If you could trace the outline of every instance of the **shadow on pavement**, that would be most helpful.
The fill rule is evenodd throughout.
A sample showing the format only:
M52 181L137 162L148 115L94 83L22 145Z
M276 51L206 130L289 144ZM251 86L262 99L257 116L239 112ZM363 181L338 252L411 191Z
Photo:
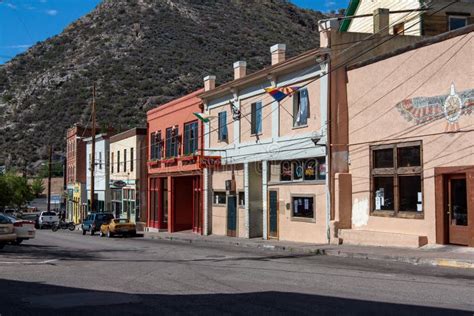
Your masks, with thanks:
M316 295L282 292L260 292L229 294L164 295L158 294L132 294L91 290L29 282L25 282L0 279L0 312L1 316L30 314L39 315L128 315L161 313L174 314L212 315L216 314L249 315L254 314L259 315L264 314L281 315L285 314L322 315L330 314L339 315L472 315L472 312L449 309L376 302Z

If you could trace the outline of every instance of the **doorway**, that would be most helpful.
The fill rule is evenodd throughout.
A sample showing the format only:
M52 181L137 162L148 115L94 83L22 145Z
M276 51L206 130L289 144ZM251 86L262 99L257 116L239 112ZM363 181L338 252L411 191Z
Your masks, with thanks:
M276 190L269 190L268 197L269 204L268 211L268 237L270 238L274 238L279 239L278 224L278 191Z
M447 189L446 201L445 208L447 213L448 231L448 241L450 244L469 245L468 207L467 188L467 181L465 175L450 175L446 177L446 182L445 186Z
M227 236L232 237L236 237L237 233L237 197L234 195L229 195L227 198Z
M441 244L450 244L474 247L474 166L461 166L459 167L441 167L435 168L435 189L436 211L436 243Z

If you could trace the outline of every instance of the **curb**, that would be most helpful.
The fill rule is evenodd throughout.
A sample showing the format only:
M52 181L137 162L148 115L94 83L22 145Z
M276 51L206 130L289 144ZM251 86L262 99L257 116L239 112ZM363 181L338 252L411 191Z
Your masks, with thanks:
M184 243L227 245L240 247L278 251L297 252L308 254L335 257L359 259L385 261L406 263L414 265L418 265L453 268L474 269L474 260L453 259L443 258L425 258L410 256L405 256L387 255L362 252L352 252L336 249L329 249L322 247L307 248L295 246L274 245L253 243L242 243L238 241L228 240L230 241L204 239L154 235L152 236L145 234L145 237L154 240L159 240L172 241Z

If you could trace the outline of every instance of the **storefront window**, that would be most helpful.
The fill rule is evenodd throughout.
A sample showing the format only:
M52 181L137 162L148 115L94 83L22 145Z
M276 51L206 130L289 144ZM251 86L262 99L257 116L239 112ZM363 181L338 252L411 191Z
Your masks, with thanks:
M226 192L214 192L213 204L214 203L216 205L225 205L226 203Z
M371 170L372 182L372 215L386 215L400 217L423 217L422 180L421 142L412 142L410 143L404 143L388 145L374 146L371 148L373 160Z
M292 199L292 217L295 218L310 219L314 219L314 196L293 196Z
M281 168L280 181L291 181L292 179L292 171L291 162L289 161L283 161L281 164Z
M321 158L304 159L291 161L282 161L280 164L280 181L306 181L325 180L326 176L326 168L325 159L321 157Z

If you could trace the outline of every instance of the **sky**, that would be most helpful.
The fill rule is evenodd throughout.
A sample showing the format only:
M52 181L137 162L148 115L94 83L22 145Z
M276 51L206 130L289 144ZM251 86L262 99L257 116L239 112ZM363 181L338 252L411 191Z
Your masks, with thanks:
M62 32L65 27L82 16L94 9L101 0L0 0L0 64L5 63L16 55L25 51L39 41L42 41ZM325 12L342 8L346 8L349 0L290 0L295 4L301 7L318 10Z

